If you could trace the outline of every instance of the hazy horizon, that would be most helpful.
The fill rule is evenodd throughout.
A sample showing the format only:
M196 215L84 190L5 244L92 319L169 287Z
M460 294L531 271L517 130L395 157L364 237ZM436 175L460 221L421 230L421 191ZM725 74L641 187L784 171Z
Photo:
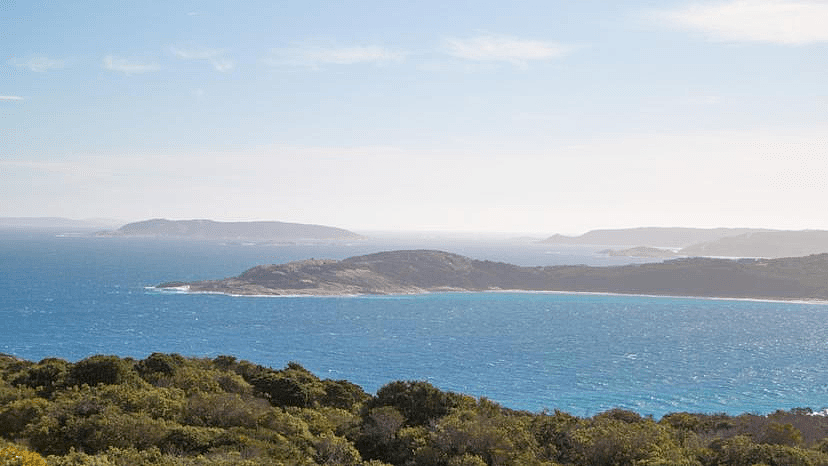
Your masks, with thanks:
M288 222L277 219L224 220L211 218L170 218L136 219L90 218L44 217L14 217L0 216L0 228L40 228L48 230L66 228L95 231L115 230L128 224L158 219L175 221L208 220L219 222L278 222L314 225L345 229L361 235L379 238L385 237L399 239L406 238L487 239L512 240L527 239L542 240L558 235L575 238L591 232L636 230L641 229L695 229L699 230L738 229L798 232L807 231L828 231L819 229L776 229L759 226L725 226L703 227L680 225L665 226L655 225L646 225L615 227L603 227L580 231L527 231L505 230L421 229L371 229L353 228L309 222Z
M505 232L578 235L590 230L641 227L828 229L828 214L818 203L828 197L828 92L824 84L828 71L828 3L821 0L622 1L419 2L408 4L377 2L227 3L189 0L170 4L90 2L71 4L14 2L0 19L5 54L0 71L0 217L51 217L137 220L206 218L223 221L271 220L334 226L356 231Z

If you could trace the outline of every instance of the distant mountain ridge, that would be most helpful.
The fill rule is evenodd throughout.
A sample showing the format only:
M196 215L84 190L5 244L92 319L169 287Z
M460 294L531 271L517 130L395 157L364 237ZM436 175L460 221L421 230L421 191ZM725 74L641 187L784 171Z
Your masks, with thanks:
M616 246L640 246L680 248L699 243L717 240L724 237L775 230L747 228L711 228L713 229L673 227L639 227L641 228L617 229L603 229L593 230L578 236L554 235L542 241L543 243L562 244L574 244Z
M815 254L828 253L828 230L803 230L797 231L739 228L698 229L694 228L633 228L615 230L594 230L579 236L554 235L542 241L543 243L624 246L624 250L607 250L603 252L613 255L622 255L634 257L668 257L669 253L657 254L656 248L674 248L676 256L701 257L734 257L777 258L803 256Z
M679 254L691 256L763 257L771 258L801 256L828 252L828 231L820 230L804 230L800 231L758 231L735 236L724 237L716 240L692 245L679 250Z
M339 228L326 226L272 221L222 222L203 219L183 220L152 219L127 224L114 231L99 232L100 236L168 237L173 238L240 240L337 240L358 239L362 237L351 231Z
M388 251L340 260L311 260L253 267L235 278L187 283L175 282L160 284L158 288L177 288L195 292L210 292L240 295L314 295L399 294L444 291L473 291L506 290L584 292L735 298L815 300L828 300L828 254L794 258L760 260L748 259L736 260L701 258L677 259L663 262L610 267L571 266L525 267L505 263L477 260L451 253L429 250Z

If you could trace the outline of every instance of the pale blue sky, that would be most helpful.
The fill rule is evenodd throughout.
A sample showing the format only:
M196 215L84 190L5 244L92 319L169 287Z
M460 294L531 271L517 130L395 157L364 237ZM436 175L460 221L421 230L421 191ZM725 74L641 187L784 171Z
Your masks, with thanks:
M0 216L114 217L130 221L152 217L239 220L266 219L335 225L355 229L477 230L575 234L592 228L643 226L737 226L828 229L828 111L828 0L598 1L591 0L410 2L362 1L240 2L175 1L165 2L3 2L0 13Z

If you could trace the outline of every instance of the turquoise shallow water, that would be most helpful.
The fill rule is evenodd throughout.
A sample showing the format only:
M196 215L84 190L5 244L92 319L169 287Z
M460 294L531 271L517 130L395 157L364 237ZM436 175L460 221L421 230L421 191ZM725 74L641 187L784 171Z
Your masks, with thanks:
M324 378L348 379L372 391L395 379L427 380L441 388L489 398L516 409L561 409L577 415L589 415L618 406L657 416L674 411L760 413L796 407L828 407L828 306L809 304L621 296L520 293L468 293L378 297L313 297L265 298L178 294L148 290L145 286L169 280L211 278L234 275L255 264L314 257L340 258L400 245L381 244L256 246L121 239L58 238L50 234L0 233L0 351L33 360L54 356L75 360L98 352L141 358L156 351L205 356L228 354L277 368L295 360ZM599 263L604 260L584 250L551 251L536 245L456 244L445 249L477 257L533 265L567 262Z

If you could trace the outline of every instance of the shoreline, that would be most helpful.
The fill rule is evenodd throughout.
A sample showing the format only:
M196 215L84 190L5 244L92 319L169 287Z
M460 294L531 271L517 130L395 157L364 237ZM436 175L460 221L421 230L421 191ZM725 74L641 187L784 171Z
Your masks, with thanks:
M209 295L219 295L243 298L342 298L412 296L446 293L465 293L469 294L484 293L519 294L529 294L580 295L633 297L652 298L691 299L726 301L756 302L795 304L800 304L828 306L828 300L822 300L745 297L728 297L648 294L638 293L601 292L579 291L537 290L503 289L479 290L446 290L405 293L368 293L346 294L297 293L291 294L246 294L216 291L191 291L188 286L160 288L155 286L145 286L144 289L170 294Z

